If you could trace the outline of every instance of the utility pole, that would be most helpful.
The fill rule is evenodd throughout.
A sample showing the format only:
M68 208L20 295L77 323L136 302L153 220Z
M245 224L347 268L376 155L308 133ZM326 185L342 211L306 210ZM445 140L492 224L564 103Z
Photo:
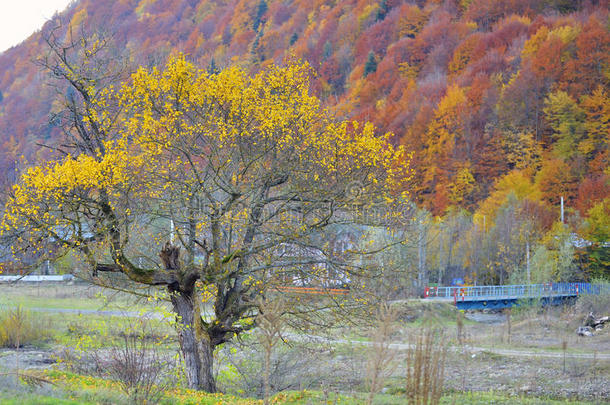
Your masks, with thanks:
M531 280L530 263L530 252L529 241L527 241L526 244L526 260L527 276L527 280L528 284L531 284Z
M425 283L427 282L426 267L426 231L424 223L424 219L420 218L419 221L418 254L418 288L423 288Z
M439 242L438 263L438 271L437 286L441 286L442 276L442 260L443 242L442 233L440 229L439 232Z

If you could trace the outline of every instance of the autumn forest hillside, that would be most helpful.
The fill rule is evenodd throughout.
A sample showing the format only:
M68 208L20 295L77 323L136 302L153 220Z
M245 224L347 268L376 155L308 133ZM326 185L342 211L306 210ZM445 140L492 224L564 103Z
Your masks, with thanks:
M380 134L392 131L394 144L403 144L412 154L412 163L416 174L409 191L420 207L434 216L445 217L443 238L437 238L437 256L428 255L428 267L469 269L496 282L523 264L525 247L539 243L556 262L564 257L555 236L576 232L585 240L601 243L610 239L608 220L610 212L610 25L607 0L340 0L78 0L22 44L0 55L0 169L6 185L29 163L53 154L39 144L52 144L61 135L53 115L61 109L56 94L66 90L47 85L48 77L34 61L47 51L43 36L59 24L64 34L69 26L89 32L103 31L111 36L118 57L126 57L131 66L162 64L172 53L183 52L191 62L213 72L235 64L255 72L270 64L301 58L315 69L314 92L340 117L372 121ZM587 263L598 275L610 266L607 250L567 254ZM561 231L556 225L560 197L564 196L570 229ZM476 232L496 229L496 239L488 236L484 244ZM450 251L451 240L465 244L459 253ZM548 271L558 277L558 265Z

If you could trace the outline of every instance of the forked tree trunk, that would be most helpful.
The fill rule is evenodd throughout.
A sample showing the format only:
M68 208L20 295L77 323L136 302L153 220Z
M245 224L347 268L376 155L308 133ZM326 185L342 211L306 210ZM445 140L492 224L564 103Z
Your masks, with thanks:
M177 316L178 331L181 351L184 359L186 374L189 388L209 392L216 392L216 387L213 372L213 355L214 347L209 338L201 329L199 322L200 314L198 308L194 307L193 292L189 293L180 291L172 291L170 288L171 299L174 311Z

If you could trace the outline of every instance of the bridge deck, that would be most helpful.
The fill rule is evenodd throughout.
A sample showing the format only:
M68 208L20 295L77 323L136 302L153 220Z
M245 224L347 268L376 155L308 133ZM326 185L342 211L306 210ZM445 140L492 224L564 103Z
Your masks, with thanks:
M545 284L511 285L493 286L437 287L427 287L425 293L425 298L443 300L452 299L457 306L463 309L490 308L505 308L518 305L520 301L525 301L539 299L545 304L557 304L566 300L574 298L582 294L605 294L610 293L610 289L608 285L599 284L595 285L587 283L549 283Z

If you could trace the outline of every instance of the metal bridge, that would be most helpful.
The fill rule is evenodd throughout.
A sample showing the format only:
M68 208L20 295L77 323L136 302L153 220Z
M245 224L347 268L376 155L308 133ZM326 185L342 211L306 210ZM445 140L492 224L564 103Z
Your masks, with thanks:
M495 309L506 308L537 300L543 305L557 305L575 300L579 295L588 294L610 294L610 285L606 284L574 283L548 283L543 284L509 285L483 286L426 287L424 298L434 300L453 301L459 309Z

